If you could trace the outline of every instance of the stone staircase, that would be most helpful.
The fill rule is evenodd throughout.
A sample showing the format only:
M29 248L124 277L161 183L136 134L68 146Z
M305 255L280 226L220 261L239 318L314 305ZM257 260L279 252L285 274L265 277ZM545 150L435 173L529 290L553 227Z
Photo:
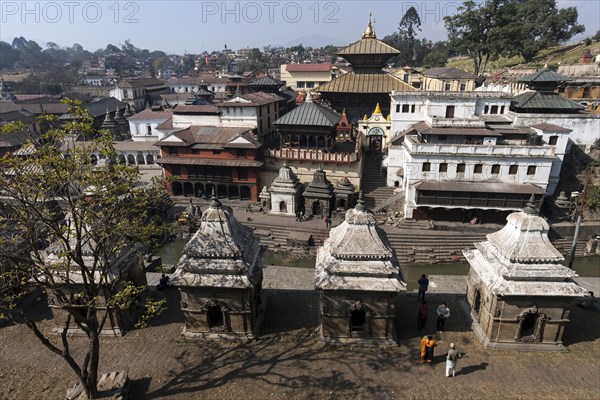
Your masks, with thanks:
M383 158L381 154L373 155L369 154L365 154L361 182L361 189L363 192L365 205L369 209L374 210L388 199L394 195L394 189L386 186L386 177L381 168L381 164Z

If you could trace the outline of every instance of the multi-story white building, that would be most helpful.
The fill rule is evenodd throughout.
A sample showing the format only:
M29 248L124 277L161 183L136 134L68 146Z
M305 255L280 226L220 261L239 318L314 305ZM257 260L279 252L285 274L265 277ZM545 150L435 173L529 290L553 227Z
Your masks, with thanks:
M116 87L110 90L109 95L110 96L127 103L138 111L144 109L148 101L149 96L169 92L165 84L162 80L151 78L137 78L135 79L125 79L118 83Z
M153 143L163 139L164 135L163 131L157 129L157 127L172 118L172 109L164 109L162 107L153 109L148 108L128 118L129 125L132 141L144 141Z
M540 202L545 194L553 194L558 181L571 130L556 125L540 124L529 126L515 126L508 114L512 96L504 92L393 92L391 106L392 131L394 136L388 148L387 167L387 185L401 188L405 196L404 208L405 218L430 219L459 218L463 220L501 220L506 212L522 209L533 193ZM463 209L464 213L456 213L456 209Z

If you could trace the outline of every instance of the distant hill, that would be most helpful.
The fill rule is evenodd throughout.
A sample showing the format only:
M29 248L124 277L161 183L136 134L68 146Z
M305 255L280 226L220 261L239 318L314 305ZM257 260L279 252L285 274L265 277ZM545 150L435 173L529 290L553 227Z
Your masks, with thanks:
M492 72L504 68L517 66L526 67L537 67L541 68L547 64L549 68L556 69L560 65L570 65L577 64L586 47L590 50L593 57L600 53L600 42L597 41L587 46L583 43L572 44L554 47L541 51L535 58L533 62L527 64L523 64L523 58L520 56L510 57L501 57L497 60L488 62L487 66L483 72ZM453 67L469 71L472 71L472 61L467 57L455 57L448 60L446 67Z

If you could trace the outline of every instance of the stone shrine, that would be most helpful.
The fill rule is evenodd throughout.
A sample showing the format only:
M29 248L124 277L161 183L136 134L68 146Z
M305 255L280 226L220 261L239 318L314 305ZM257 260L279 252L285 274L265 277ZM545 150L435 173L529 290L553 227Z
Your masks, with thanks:
M302 205L301 201L302 185L294 173L288 165L285 162L281 168L280 168L278 177L274 181L270 188L271 208L270 213L275 214L283 214L293 216L300 211Z
M256 335L262 284L262 253L259 238L253 234L253 230L240 224L235 217L231 208L223 206L213 195L209 208L203 212L199 229L183 249L183 253L176 266L176 270L172 277L172 284L180 289L181 297L181 305L185 322L183 334L187 336L209 338L252 338Z
M563 351L562 340L564 330L569 322L569 307L575 297L583 295L587 292L572 279L578 275L574 271L562 265L564 258L548 240L549 224L538 215L532 199L525 210L508 214L506 226L497 232L487 235L487 241L475 243L475 249L462 252L470 265L467 290L467 299L471 309L474 331L486 348L531 351Z
M337 210L344 211L350 208L354 207L355 195L355 188L353 184L349 181L347 177L343 177L343 178L339 180L335 187L333 191L335 198L335 208L337 212Z
M344 222L331 229L329 237L317 251L315 277L315 289L320 291L320 322L318 334L319 340L334 343L393 344L395 315L394 300L398 293L406 290L395 254L382 230L376 226L376 220L373 214L364 206L361 191L356 207L346 212Z
M322 168L318 168L314 173L312 181L308 185L302 195L304 198L304 202L306 209L306 216L323 217L331 216L331 211L333 200L333 186L330 181L326 179L326 174Z

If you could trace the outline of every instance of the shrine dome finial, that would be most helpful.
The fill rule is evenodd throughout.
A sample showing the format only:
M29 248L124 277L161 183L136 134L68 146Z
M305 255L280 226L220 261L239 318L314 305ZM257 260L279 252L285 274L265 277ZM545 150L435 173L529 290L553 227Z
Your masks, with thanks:
M372 14L370 12L369 14L369 20L368 25L365 31L362 35L362 37L363 39L368 38L376 38L376 35L372 27L371 18Z
M382 115L382 111L381 110L380 105L381 104L377 103L374 112L373 110L373 115L378 114Z

